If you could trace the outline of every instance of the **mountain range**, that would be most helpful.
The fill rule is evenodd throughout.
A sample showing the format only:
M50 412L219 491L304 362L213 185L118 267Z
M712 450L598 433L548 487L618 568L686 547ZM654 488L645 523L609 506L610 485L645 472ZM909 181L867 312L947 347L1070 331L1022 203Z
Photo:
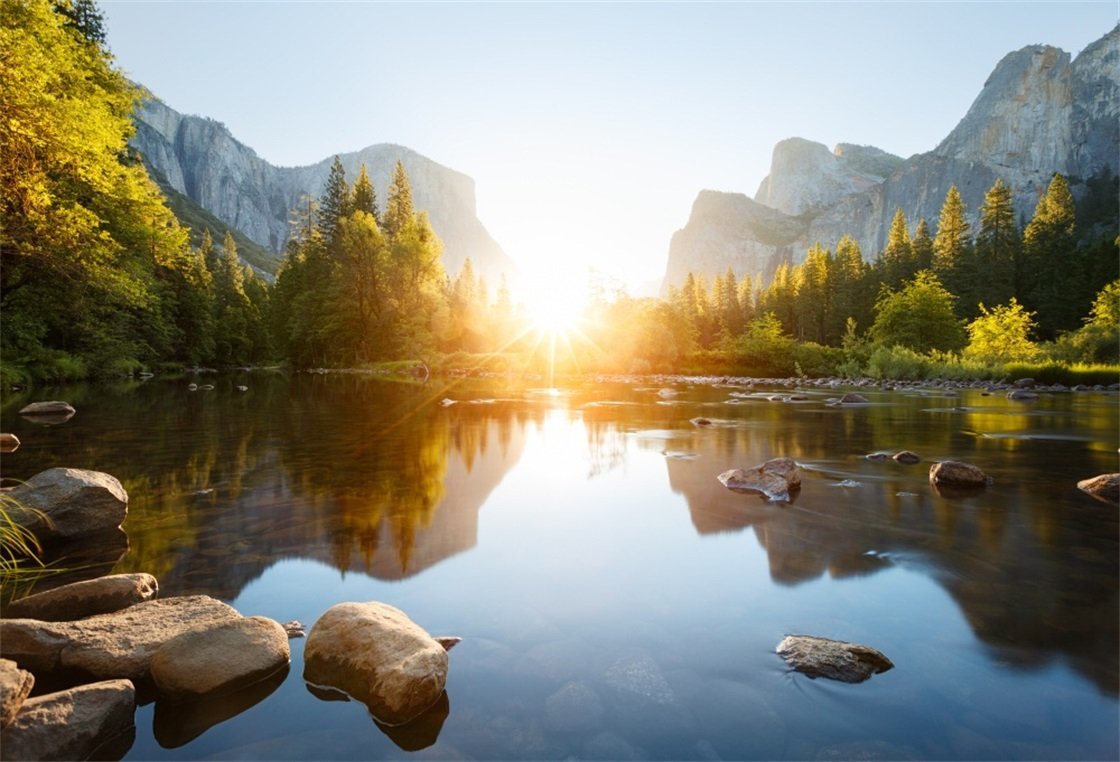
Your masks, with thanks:
M334 157L326 157L314 165L299 167L276 167L258 156L252 149L237 140L223 124L212 119L180 114L155 97L144 101L134 116L136 131L130 144L141 154L153 178L162 186L174 212L193 228L212 227L218 240L227 228L236 234L242 258L264 274L275 274L290 236L290 215L309 197L320 197ZM357 176L359 166L364 163L382 204L386 198L391 174L397 161L402 161L409 178L415 207L428 213L433 228L444 244L443 264L450 275L456 275L469 257L476 273L485 276L495 285L502 274L514 274L517 268L477 218L474 180L405 147L392 144L375 144L358 151L338 154L350 182Z
M786 139L774 147L770 172L753 195L704 190L696 197L687 225L673 235L661 293L682 282L690 271L711 278L731 268L738 277L749 275L767 280L781 262L799 263L814 242L832 249L845 233L858 241L865 259L871 260L884 246L892 218L900 208L912 227L923 217L934 231L948 188L958 186L974 227L986 192L999 177L1012 188L1018 217L1025 225L1055 172L1067 176L1076 199L1088 194L1090 180L1116 177L1120 168L1120 25L1084 49L1076 58L1057 48L1035 44L1010 53L999 62L959 125L933 150L904 159L872 147L841 143L830 152L824 145L799 138Z

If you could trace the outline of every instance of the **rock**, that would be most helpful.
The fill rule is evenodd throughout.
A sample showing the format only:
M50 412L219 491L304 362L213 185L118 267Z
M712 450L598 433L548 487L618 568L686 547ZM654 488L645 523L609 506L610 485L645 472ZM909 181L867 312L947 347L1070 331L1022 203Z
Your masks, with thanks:
M664 399L667 399L675 397L680 393L674 389L668 388L663 388L658 391L658 396Z
M210 628L186 632L174 637L160 645L152 655L150 667L152 677L161 697L176 701L228 694L256 683L288 665L290 658L288 635L280 624L266 617L253 616L222 622Z
M462 638L457 636L440 636L433 639L442 646L445 650L450 651L455 646L459 644L462 640Z
M1020 378L1014 381L1014 386L1023 389L1029 388L1035 385L1036 382L1035 379L1028 377L1023 377L1025 378Z
M118 480L110 475L100 472L66 468L52 468L36 475L25 483L16 486L8 492L9 496L25 510L13 509L12 514L15 521L31 530L41 541L70 538L96 531L120 527L127 514L128 496Z
M248 387L244 385L240 385L236 386L236 391L244 392L248 391Z
M289 639L303 637L306 635L305 626L298 620L291 620L281 624Z
M27 699L13 723L0 732L0 756L5 760L55 760L101 758L100 751L134 729L135 691L132 681L120 679L93 683L68 690ZM106 755L118 759L122 755Z
M448 663L447 650L397 608L378 602L356 603L349 602L335 605L326 611L311 629L305 649L304 679L315 686L336 688L363 702L378 721L387 725L402 724L418 716L439 699L446 682Z
M114 612L154 598L158 593L158 583L152 575L143 573L112 575L91 580L73 583L40 593L34 594L8 604L2 611L5 618L26 618L47 621L72 621L92 616Z
M69 417L75 414L76 410L70 405L63 401L43 401L28 404L19 411L20 415L33 417L36 416L48 416L53 417L65 415Z
M16 662L6 659L0 658L0 728L7 727L16 716L30 693L34 685L34 676L29 672L19 668Z
M550 727L555 731L569 733L574 732L585 733L598 727L603 719L604 711L599 695L584 682L569 682L545 700L545 713Z
M921 462L921 458L915 453L911 451L905 450L897 453L893 456L893 460L901 464L915 464Z
M121 611L72 622L45 622L29 619L0 620L0 637L6 657L14 660L23 668L36 673L48 673L60 669L78 669L98 679L123 678L139 680L149 675L151 657L163 643L182 633L210 627L242 617L232 607L208 596L200 595L159 599L137 604Z
M20 441L16 435L9 433L0 433L0 453L10 453L16 451L20 445Z
M887 671L894 666L890 660L876 649L863 645L812 636L790 635L783 639L776 650L791 668L812 678L823 677L850 683L862 682L875 674Z
M892 457L889 453L880 451L870 453L865 456L866 460L877 461L884 461Z
M958 461L946 460L935 464L931 467L929 475L930 482L937 486L976 488L986 487L992 481L991 477L974 465Z
M862 404L869 403L868 399L862 395L854 392L849 392L842 396L839 401L842 404Z
M699 427L704 427L711 426L712 422L710 419L702 417L697 417L690 420L693 425Z
M1039 395L1035 392L1024 389L1012 389L1007 393L1006 398L1013 401L1028 401L1037 400Z
M1110 474L1102 474L1092 478L1079 481L1077 487L1093 497L1105 502L1120 503L1120 473L1112 473Z
M800 475L796 462L789 458L776 458L749 469L733 469L720 474L717 478L729 489L738 491L759 492L767 496L771 501L788 501L791 494L799 490L801 482Z

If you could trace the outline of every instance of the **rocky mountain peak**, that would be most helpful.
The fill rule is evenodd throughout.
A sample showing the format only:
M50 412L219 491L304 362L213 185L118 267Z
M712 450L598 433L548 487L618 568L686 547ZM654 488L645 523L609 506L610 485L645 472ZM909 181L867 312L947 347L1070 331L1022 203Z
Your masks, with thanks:
M823 144L796 137L780 141L773 150L770 174L761 182L754 201L790 215L799 215L830 205L848 194L865 190L880 182L882 178L857 169L841 155L831 151Z

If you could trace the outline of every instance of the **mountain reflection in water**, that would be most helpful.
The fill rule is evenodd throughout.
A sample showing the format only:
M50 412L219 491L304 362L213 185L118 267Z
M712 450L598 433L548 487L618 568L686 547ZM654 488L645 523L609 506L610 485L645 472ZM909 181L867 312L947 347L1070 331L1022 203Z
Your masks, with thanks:
M120 478L130 496L127 551L113 571L148 571L158 576L162 595L205 593L231 602L280 563L304 560L388 583L429 577L444 561L465 554L501 554L499 561L462 566L475 576L449 596L503 599L528 621L567 607L585 619L610 616L611 599L589 588L596 583L621 595L641 577L662 575L638 548L580 532L579 518L616 512L618 496L603 485L631 480L663 510L682 500L696 539L753 536L768 566L769 581L731 578L737 584L792 592L825 580L873 578L901 568L933 580L950 595L992 664L1028 671L1066 663L1113 703L1120 683L1117 567L1120 536L1116 510L1076 491L1076 480L1116 468L1118 411L1116 395L1048 395L1030 407L966 390L957 396L868 392L870 405L829 407L824 393L808 389L806 401L788 405L710 385L678 386L679 395L665 400L654 387L617 383L586 384L561 393L538 394L507 381L464 381L453 386L396 384L359 376L253 376L218 379L214 392L190 392L175 382L59 391L79 412L63 426L41 428L12 414L27 398L12 394L3 404L4 427L22 439L21 450L4 458L4 477L25 478L57 464L106 471ZM516 472L518 483L539 484L551 503L564 491L571 515L550 518L566 531L530 533L507 513L496 517L490 539L480 539L480 522L494 493ZM794 457L803 468L803 489L787 504L726 490L715 478L720 471L781 456ZM996 478L988 489L965 497L941 497L927 483L930 462L949 458L968 459ZM641 672L661 681L660 667L647 652L580 653L571 661L600 665L607 676ZM707 563L705 546L679 542L656 564L671 569L687 597L690 571ZM503 652L499 635L480 627L453 656L452 676L471 673L469 650L484 642L490 659ZM588 678L566 684L549 701L614 695ZM920 453L923 463L871 462L865 453L905 449ZM470 716L471 704L448 685L455 708L446 723ZM500 685L526 677L521 667L485 678ZM648 462L660 461L666 484L649 484ZM561 650L590 637L582 630L553 645ZM677 643L660 660L683 659L690 649ZM519 494L527 518L536 508L529 492ZM557 614L545 630L564 630L565 615ZM693 746L674 746L673 753L693 757ZM699 428L688 421L700 415L713 423ZM230 391L239 382L251 386L245 395ZM644 527L634 524L629 531L638 543ZM590 754L586 745L563 752Z

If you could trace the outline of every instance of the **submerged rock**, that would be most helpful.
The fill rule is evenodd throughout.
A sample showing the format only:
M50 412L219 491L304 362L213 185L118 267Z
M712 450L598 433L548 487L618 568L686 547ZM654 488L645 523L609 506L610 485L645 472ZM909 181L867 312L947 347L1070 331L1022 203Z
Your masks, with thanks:
M378 602L356 603L350 602L336 605L327 610L313 626L306 643L304 680L316 686L338 689L363 702L378 721L387 725L402 724L420 715L440 698L446 682L448 663L447 650L397 608Z
M1120 503L1120 472L1110 474L1102 474L1092 478L1079 481L1076 486L1084 492L1101 501L1112 503Z
M34 686L34 676L29 672L19 668L15 662L8 659L0 659L0 728L7 727L16 716Z
M872 461L886 461L892 457L890 453L879 451L865 455L865 459Z
M812 678L821 677L852 683L864 682L873 675L891 669L894 665L888 658L876 649L864 645L812 636L790 635L783 639L776 650L791 668Z
M0 637L6 657L15 660L22 667L37 673L71 669L79 670L99 679L117 678L142 679L148 675L152 656L163 643L184 632L207 628L242 617L235 609L209 596L199 595L152 600L132 606L121 611L72 622L47 622L31 619L0 620Z
M20 507L10 511L15 521L30 530L41 540L65 539L101 530L120 527L127 514L128 496L119 481L109 474L94 471L66 468L53 468L39 473L26 482L11 489L8 494Z
M135 689L130 680L109 680L32 698L26 701L13 722L0 733L0 753L5 760L51 760L104 758L119 758L124 755L108 753L107 747L134 729Z
M73 583L40 593L33 594L8 604L2 611L5 618L26 618L47 621L72 621L97 615L111 613L154 598L158 592L158 582L152 575L143 573L113 575Z
M19 411L20 415L32 417L41 416L48 416L52 417L63 416L73 416L77 410L65 401L55 401L48 401L34 402L27 405Z
M256 683L288 665L290 658L288 635L280 624L266 617L254 616L222 622L208 629L185 632L163 643L152 655L150 668L152 677L161 697L176 701L228 694Z
M775 501L786 501L790 499L791 494L799 490L801 482L800 475L796 462L789 458L774 458L750 469L733 469L720 474L717 478L726 487L735 491L758 492Z
M976 466L959 461L947 460L936 463L931 467L929 476L930 482L936 486L945 486L961 488L980 488L984 487L992 482L992 478Z
M916 464L921 462L921 458L915 453L911 451L905 450L897 453L893 456L893 460L901 464Z

